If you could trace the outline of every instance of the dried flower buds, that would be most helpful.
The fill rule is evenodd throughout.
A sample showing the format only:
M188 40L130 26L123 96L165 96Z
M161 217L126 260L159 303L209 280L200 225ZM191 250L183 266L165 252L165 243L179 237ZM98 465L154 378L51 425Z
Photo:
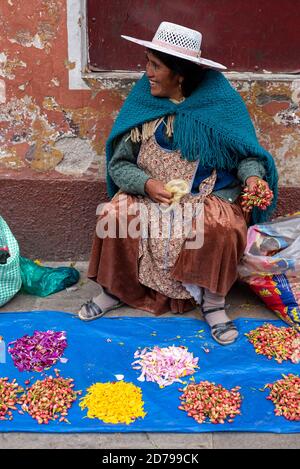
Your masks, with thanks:
M35 371L40 372L49 368L56 363L63 354L67 345L65 332L62 331L58 332L50 330L46 331L35 331L33 336L26 335L9 344L8 351L10 353L15 365L19 371Z
M51 421L59 419L59 422L68 422L67 418L68 412L73 403L81 392L82 391L74 391L73 379L69 378L64 378L59 376L58 370L55 370L56 374L55 377L50 376L42 380L38 380L30 387L26 391L21 398L22 410L29 413L40 424L47 424Z
M298 334L298 338L294 339L292 343L292 347L293 351L291 357L291 361L296 364L300 363L300 334Z
M243 192L241 195L242 200L241 203L242 206L245 211L249 211L256 207L262 210L266 210L271 203L273 198L273 192L270 190L265 188L264 184L258 179L257 182L252 191L250 191L248 187L245 187Z
M290 360L294 363L298 363L300 360L300 335L293 327L278 327L270 323L266 323L244 335L248 337L249 342L253 344L256 353L264 355L269 359L274 358L279 364L286 360Z
M239 392L240 387L238 386L230 390L228 390L221 385L216 385L213 383L207 381L203 381L198 384L189 384L184 388L183 393L180 397L181 401L182 401L179 409L187 412L188 416L193 417L199 424L204 423L208 419L211 423L216 424L220 423L223 424L227 421L231 423L236 415L241 414L240 410L242 398Z
M279 380L272 384L268 384L265 386L271 390L271 391L267 399L272 401L275 406L274 412L276 416L282 416L288 420L293 421L300 421L300 377L292 374L290 374Z
M20 403L20 398L19 394L23 392L23 388L19 386L14 378L10 383L8 378L7 377L3 378L0 378L0 420L12 420L13 416L12 415L12 410L17 410L16 405Z
M87 418L97 418L106 423L118 424L119 423L128 424L132 423L138 418L144 418L146 414L143 407L144 403L142 399L142 392L140 388L131 383L127 383L123 381L117 381L119 382L96 383L87 389L87 395L82 398L79 405L83 411L86 407L88 409L87 414Z

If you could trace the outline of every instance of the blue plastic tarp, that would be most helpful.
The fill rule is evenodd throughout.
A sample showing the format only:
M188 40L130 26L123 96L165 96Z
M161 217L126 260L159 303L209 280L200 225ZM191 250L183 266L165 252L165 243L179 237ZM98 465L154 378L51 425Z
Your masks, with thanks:
M32 335L35 330L66 330L68 344L63 357L68 360L64 363L59 363L43 374L53 375L54 368L60 369L61 376L75 378L75 389L81 389L84 395L87 388L96 382L116 381L115 375L124 375L124 380L141 387L147 415L144 419L139 419L130 425L118 424L106 424L99 420L86 418L86 410L82 411L79 406L79 398L73 405L68 414L69 424L57 421L41 426L28 414L20 415L17 411L13 412L14 417L12 421L0 421L0 431L5 432L175 432L189 433L227 431L293 433L300 432L300 422L289 422L285 418L274 416L274 404L266 398L270 390L262 390L265 384L273 382L288 373L299 374L300 364L293 364L289 360L280 364L256 353L244 334L264 323L269 322L282 326L286 326L281 320L265 321L253 319L238 319L236 323L240 332L238 340L233 344L224 347L218 344L211 338L207 324L200 320L181 317L163 317L157 318L127 317L105 318L89 322L83 322L74 315L55 311L4 313L0 315L0 334L4 339L7 347L8 343L26 334ZM198 424L183 411L178 409L181 384L175 383L162 389L155 383L138 381L139 371L132 368L134 353L138 348L152 347L156 345L163 347L174 345L183 345L199 359L199 368L194 375L195 381L209 380L230 389L238 385L243 398L241 409L242 414L234 419L234 423L216 424L207 423ZM19 385L24 385L25 380L32 379L31 383L43 377L41 373L18 372L8 352L5 363L0 363L0 377L16 378ZM184 382L188 383L190 377L186 377Z

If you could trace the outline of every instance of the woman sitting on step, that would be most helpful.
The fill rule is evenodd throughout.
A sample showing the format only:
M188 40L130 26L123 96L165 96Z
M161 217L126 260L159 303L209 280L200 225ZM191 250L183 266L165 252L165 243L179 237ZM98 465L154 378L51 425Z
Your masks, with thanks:
M100 294L82 306L78 316L83 320L94 320L125 303L135 308L146 310L158 315L166 312L183 313L199 306L215 340L224 345L232 343L238 336L237 328L225 312L225 297L237 278L237 266L246 246L247 224L263 221L275 208L277 189L277 172L272 156L258 144L254 129L243 101L220 71L227 67L200 56L201 33L178 25L163 22L151 42L126 37L124 38L146 47L146 74L138 81L125 101L107 142L107 186L111 201L102 207L91 253L88 276L103 287ZM263 211L256 208L250 213L244 212L240 204L240 194L245 185L251 190L258 180L268 189L272 189L275 196L269 208ZM117 229L108 234L106 227L115 223Z

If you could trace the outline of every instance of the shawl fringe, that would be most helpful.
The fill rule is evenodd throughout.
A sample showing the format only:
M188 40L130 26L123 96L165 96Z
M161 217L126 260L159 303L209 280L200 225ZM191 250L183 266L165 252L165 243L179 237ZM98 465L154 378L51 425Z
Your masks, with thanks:
M160 124L164 121L166 128L166 134L170 139L173 135L174 130L174 123L175 115L169 115L166 120L164 117L148 122L144 123L142 126L142 131L137 127L131 129L130 136L131 141L135 143L144 142L150 139L155 133Z

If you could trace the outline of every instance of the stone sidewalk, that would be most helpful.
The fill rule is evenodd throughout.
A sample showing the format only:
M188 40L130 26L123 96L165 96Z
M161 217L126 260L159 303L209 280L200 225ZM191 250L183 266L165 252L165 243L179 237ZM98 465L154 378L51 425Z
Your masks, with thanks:
M239 432L222 432L220 433L203 433L195 434L173 433L131 433L125 434L121 433L107 434L103 433L67 434L7 433L0 433L0 449L32 448L37 449L55 448L104 449L194 449L277 448L283 448L300 449L300 434L243 433ZM41 298L20 294L15 297L11 302L0 309L0 313L12 311L18 312L36 310L56 310L70 312L76 312L82 303L99 292L99 287L86 279L86 273L87 263L81 262L74 265L81 273L81 279L76 289L65 290L59 293L45 298ZM274 314L263 306L263 304L246 286L236 283L227 297L227 301L230 305L229 314L233 319L240 316L247 317L255 317L261 319L274 319ZM147 312L125 307L111 313L111 315L130 316L153 316ZM185 314L189 317L195 317L199 314L196 310ZM58 263L46 263L53 266L62 265Z

